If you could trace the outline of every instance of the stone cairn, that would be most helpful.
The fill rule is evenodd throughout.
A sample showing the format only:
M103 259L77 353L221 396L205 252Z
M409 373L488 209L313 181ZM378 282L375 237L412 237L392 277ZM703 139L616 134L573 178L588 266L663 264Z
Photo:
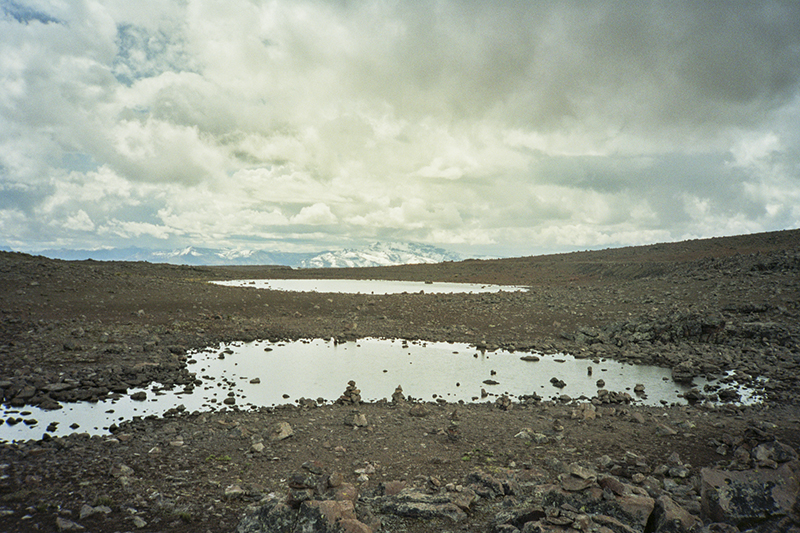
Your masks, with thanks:
M342 405L359 405L361 401L360 389L357 388L354 380L350 380L343 394L339 398L335 403Z
M396 404L400 404L405 403L406 399L403 393L403 389L402 388L399 384L392 395L392 402Z

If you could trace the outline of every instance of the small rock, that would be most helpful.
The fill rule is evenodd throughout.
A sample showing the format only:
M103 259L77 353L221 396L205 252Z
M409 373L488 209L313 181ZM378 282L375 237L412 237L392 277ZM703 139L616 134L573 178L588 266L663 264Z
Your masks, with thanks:
M256 453L261 453L265 450L265 445L261 442L256 442L251 445L251 451L255 452Z
M293 429L288 422L282 421L277 423L273 426L270 438L270 440L275 441L280 441L290 437L293 435Z
M85 529L82 525L67 519L60 516L56 518L56 526L59 531L76 531Z
M245 490L241 486L237 484L232 484L225 488L223 494L224 498L229 500L242 498L245 494Z
M368 427L368 422L365 414L361 413L355 413L350 417L345 420L345 424L350 426L357 427Z
M424 405L419 403L413 405L409 411L409 416L420 417L424 417L428 415L428 411Z

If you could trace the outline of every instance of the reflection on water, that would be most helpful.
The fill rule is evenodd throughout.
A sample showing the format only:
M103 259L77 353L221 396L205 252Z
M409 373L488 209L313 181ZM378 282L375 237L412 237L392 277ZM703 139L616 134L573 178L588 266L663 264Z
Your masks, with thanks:
M481 284L426 282L382 280L313 279L259 279L252 280L215 281L210 283L228 286L245 287L283 291L331 293L366 294L380 294L422 293L430 294L453 293L479 293L527 291L528 287Z
M114 401L67 404L59 411L44 411L34 408L5 410L4 418L22 418L35 424L0 425L0 439L39 439L45 431L54 436L80 432L106 435L111 424L137 416L160 415L181 405L190 412L235 408L247 409L298 402L302 398L335 401L344 391L348 381L355 380L364 401L375 401L390 397L399 384L406 396L426 401L441 399L451 402L494 401L498 395L507 394L514 398L536 394L545 400L558 399L564 394L574 399L596 397L600 378L604 381L603 389L629 393L637 403L648 405L687 403L677 395L689 389L672 382L670 370L651 366L634 366L607 360L576 359L568 355L536 355L537 361L524 361L525 353L481 352L465 344L410 342L398 340L364 339L342 344L321 340L282 343L258 342L223 345L190 355L189 368L202 383L189 392L179 387L167 392L156 384L146 390L146 400L137 402L126 395ZM745 403L753 403L759 399L741 390ZM644 384L644 395L638 395L633 391L637 384ZM236 407L225 405L226 398L233 398ZM58 422L57 428L46 428L53 420ZM695 385L702 386L706 383L696 379Z

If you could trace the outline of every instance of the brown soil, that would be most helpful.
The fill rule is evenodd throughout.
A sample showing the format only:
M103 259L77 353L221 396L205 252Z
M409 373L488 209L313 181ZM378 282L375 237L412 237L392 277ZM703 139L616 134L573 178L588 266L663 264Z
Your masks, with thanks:
M732 457L719 454L719 445L739 440L755 426L796 449L800 446L800 410L793 385L800 365L800 230L746 236L537 257L363 269L294 270L280 267L194 267L115 262L67 262L13 253L0 253L0 380L12 384L5 391L7 403L19 382L39 384L111 369L126 372L147 363L184 371L185 351L231 340L376 337L454 341L520 350L561 351L673 366L687 359L694 362L697 373L732 369L751 377L769 377L765 404L749 408L704 404L650 408L624 404L602 406L596 420L574 415L575 404L531 403L503 411L491 403L464 405L425 403L426 416L410 416L410 406L385 403L300 408L293 406L249 412L186 413L122 424L112 438L81 436L6 444L0 450L0 531L56 531L56 516L80 523L90 530L122 531L135 529L133 517L144 519L143 531L232 531L249 505L265 494L285 492L287 478L310 459L354 482L367 462L377 470L361 487L362 493L379 490L379 483L396 479L419 485L458 483L475 467L539 468L555 476L566 463L606 456L619 460L632 451L652 467L667 463L675 451L694 473L704 466L729 463ZM530 292L474 295L401 294L388 296L287 293L211 285L207 281L246 278L344 278L495 283L531 286ZM286 440L270 441L271 427L278 421L288 421L295 434ZM466 523L447 526L452 530L483 530L485 517L477 510ZM515 437L525 427L550 437L542 446ZM112 513L78 517L83 505L109 505ZM430 524L394 521L394 530L427 531ZM344 423L357 410L365 415L370 425L356 429ZM225 498L225 488L239 485L245 493ZM265 448L258 453L250 447L262 437ZM447 435L456 411L457 435ZM674 429L674 435L657 431L662 425Z

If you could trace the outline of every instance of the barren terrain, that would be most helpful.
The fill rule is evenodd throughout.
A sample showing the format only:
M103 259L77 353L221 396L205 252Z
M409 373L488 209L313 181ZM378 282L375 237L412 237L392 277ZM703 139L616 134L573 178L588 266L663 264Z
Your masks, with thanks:
M333 338L343 342L372 337L468 342L483 350L502 348L524 352L561 352L671 367L676 379L734 371L738 382L763 387L765 403L744 409L732 401L713 402L723 391L698 391L690 405L656 408L596 398L590 416L577 402L504 404L501 399L466 405L393 401L322 406L293 404L273 409L203 413L172 412L168 416L120 424L111 437L76 433L69 437L7 443L0 448L0 531L54 531L79 525L91 531L233 531L250 506L272 493L278 497L294 489L292 474L309 471L340 475L339 482L356 487L362 499L358 517L373 530L381 521L386 531L490 531L499 511L515 507L514 495L474 503L465 519L415 518L377 511L367 503L397 483L433 493L463 485L471 472L488 471L530 483L556 479L575 463L603 464L614 475L628 480L642 471L665 486L682 485L671 493L691 514L700 515L696 477L703 466L733 467L751 438L778 440L796 451L800 445L800 411L796 383L800 361L800 230L538 257L360 269L295 270L278 267L190 267L136 263L67 262L14 253L0 253L0 394L9 412L31 404L54 408L67 401L101 399L153 380L191 388L195 380L185 363L190 351L229 340ZM212 285L209 280L303 277L469 282L530 286L526 293L360 295L289 293ZM280 421L290 424L292 436L278 439L274 429ZM685 468L685 475L666 475L670 468Z

